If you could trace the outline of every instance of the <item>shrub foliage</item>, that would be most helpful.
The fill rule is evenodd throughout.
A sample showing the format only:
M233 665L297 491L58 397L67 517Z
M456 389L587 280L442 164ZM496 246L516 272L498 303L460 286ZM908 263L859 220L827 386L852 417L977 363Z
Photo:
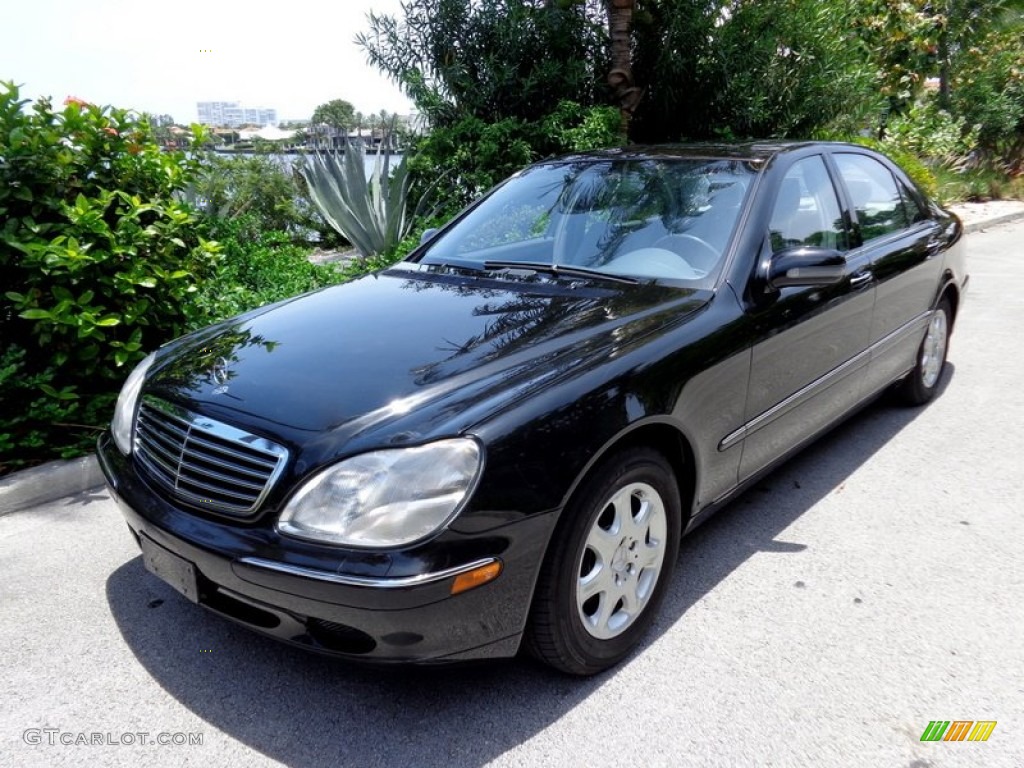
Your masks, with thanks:
M212 277L201 285L191 299L190 330L289 297L340 282L344 278L334 264L313 264L309 259L310 248L293 241L287 232L262 228L260 216L246 214L230 218L207 217L200 224L199 231L218 244L219 256Z
M287 233L292 241L297 243L311 241L336 243L343 242L315 208L304 183L299 177L294 164L269 151L224 155L210 151L201 156L201 170L185 195L189 204L200 212L205 219L233 219L244 216L262 232L276 231Z
M148 122L127 111L95 106L70 98L60 110L44 99L29 107L13 83L0 84L0 350L0 401L4 417L0 422L0 470L13 468L46 457L75 455L94 440L97 426L106 423L121 380L144 353L184 331L188 322L189 296L213 268L216 247L195 234L195 214L176 198L197 170L184 153L163 153L153 140Z

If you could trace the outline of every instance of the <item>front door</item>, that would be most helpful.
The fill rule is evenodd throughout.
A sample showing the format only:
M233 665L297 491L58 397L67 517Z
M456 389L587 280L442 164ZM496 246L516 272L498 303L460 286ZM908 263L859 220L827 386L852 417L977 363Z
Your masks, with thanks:
M833 182L822 155L815 155L796 161L783 176L776 195L768 236L772 251L801 244L831 248L847 254L847 275L839 284L823 287L785 287L750 310L755 331L740 472L743 480L810 438L856 404L862 397L874 299L874 283L868 257L850 252L848 232Z

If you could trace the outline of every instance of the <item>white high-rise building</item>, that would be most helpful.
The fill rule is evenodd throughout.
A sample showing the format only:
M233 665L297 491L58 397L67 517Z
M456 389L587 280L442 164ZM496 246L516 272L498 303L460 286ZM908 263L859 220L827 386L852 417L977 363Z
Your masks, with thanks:
M276 125L278 121L276 109L265 107L249 107L238 102L213 101L209 102L197 102L198 122L203 125L237 127L244 125Z

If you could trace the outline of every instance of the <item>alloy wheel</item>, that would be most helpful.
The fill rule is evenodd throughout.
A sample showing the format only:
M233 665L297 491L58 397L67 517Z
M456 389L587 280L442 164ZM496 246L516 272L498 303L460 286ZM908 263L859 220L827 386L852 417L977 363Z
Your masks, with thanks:
M664 563L667 541L667 519L664 501L655 489L646 483L636 482L622 487L610 497L596 518L586 538L580 558L576 591L576 605L584 628L592 636L601 640L616 637L626 630L643 611L652 596Z

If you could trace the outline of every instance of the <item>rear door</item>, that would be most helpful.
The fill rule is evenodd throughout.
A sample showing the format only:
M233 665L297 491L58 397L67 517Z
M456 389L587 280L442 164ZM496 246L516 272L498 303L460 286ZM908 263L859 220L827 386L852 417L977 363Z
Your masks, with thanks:
M870 333L871 359L866 381L868 392L880 389L913 367L916 356L938 288L942 266L941 252L943 240L940 224L934 220L909 186L882 161L865 153L844 151L832 153L833 159L854 215L854 241L857 257L868 261L877 285L875 304Z

